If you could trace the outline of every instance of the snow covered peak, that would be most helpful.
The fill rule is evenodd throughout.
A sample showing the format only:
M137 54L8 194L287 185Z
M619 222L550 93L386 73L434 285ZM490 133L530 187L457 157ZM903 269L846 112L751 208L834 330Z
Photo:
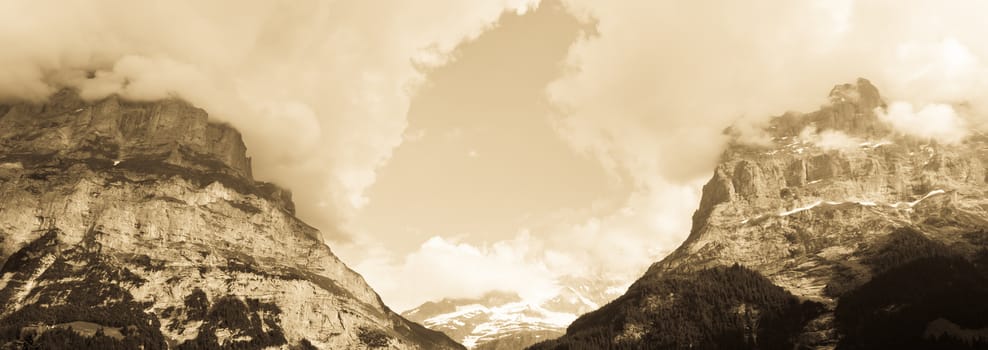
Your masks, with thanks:
M562 335L568 325L580 315L598 308L623 293L627 286L616 282L572 277L559 278L560 287L553 297L543 300L524 300L513 293L497 292L488 293L479 298L447 299L425 303L402 314L406 318L419 322L431 329L443 332L469 348L483 348L507 340L527 346L535 342Z

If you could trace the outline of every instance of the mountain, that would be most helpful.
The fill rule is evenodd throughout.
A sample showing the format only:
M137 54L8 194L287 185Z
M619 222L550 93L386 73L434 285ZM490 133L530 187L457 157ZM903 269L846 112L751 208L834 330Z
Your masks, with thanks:
M63 89L43 104L11 103L0 106L0 348L257 349L263 348L322 349L459 349L463 347L442 334L410 322L390 310L360 276L343 264L321 240L319 232L295 217L290 191L252 179L251 164L239 132L229 126L210 121L206 112L181 101L130 102L114 97L88 102L72 91Z
M729 348L752 349L803 348L839 349L982 348L988 345L988 188L988 137L977 133L954 145L897 134L877 112L888 107L873 84L861 78L856 83L838 85L831 91L829 103L813 113L789 113L772 119L765 128L767 143L736 140L727 148L703 192L688 238L677 250L655 264L618 299L572 322L563 337L535 345L531 349L628 349Z
M440 331L457 340L469 348L483 350L511 350L522 349L537 342L561 336L568 325L578 316L598 308L624 291L613 282L603 279L564 277L558 280L560 286L553 297L538 301L524 300L516 294L504 292L490 292L479 298L446 299L436 302L427 302L416 308L403 312L402 316L420 323L433 330Z

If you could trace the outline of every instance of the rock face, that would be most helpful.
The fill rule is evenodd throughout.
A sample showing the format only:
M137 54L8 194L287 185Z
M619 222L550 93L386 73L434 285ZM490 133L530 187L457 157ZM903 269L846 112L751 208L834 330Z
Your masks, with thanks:
M210 122L205 112L178 100L134 104L113 97L97 102L81 101L72 91L62 91L43 105L18 104L0 105L0 261L4 261L0 281L0 344L8 348L30 347L34 344L123 344L123 348L187 348L462 349L446 336L417 325L392 312L358 274L348 268L320 241L318 231L294 217L290 193L273 185L254 181L240 134L229 126ZM83 330L64 331L72 323L98 325L108 337L82 338Z
M780 296L773 304L757 297L743 298L743 293L719 299L729 301L716 315L735 323L738 314L750 315L753 304L762 323L783 318L801 327L783 332L788 341L776 344L814 348L872 348L890 345L876 340L880 331L859 338L855 312L841 312L844 301L854 299L887 279L886 274L907 275L907 271L939 270L950 277L962 272L970 293L952 302L966 305L962 308L950 305L918 315L906 301L871 299L878 312L900 325L898 342L917 344L940 341L924 332L939 317L956 324L953 329L988 330L988 316L966 317L960 309L988 310L984 296L988 288L983 268L988 262L988 195L988 138L975 134L959 144L950 145L898 135L874 111L886 107L876 88L862 78L854 84L842 84L831 90L830 103L814 113L802 114L792 113L774 118L765 131L772 137L768 145L731 144L707 183L688 238L677 250L656 264L618 300L572 324L563 339L535 347L546 350L565 343L571 350L593 342L613 348L652 348L648 344L710 348L732 344L752 348L773 348L757 340L762 331L770 331L765 324L717 331L720 338L665 339L638 316L651 315L660 319L673 312L690 312L675 296L683 278L693 278L734 265L756 272L804 303L798 307ZM919 292L959 285L945 278L919 287ZM841 135L839 144L819 140L824 133ZM963 332L947 333L943 339L963 338ZM587 321L592 319L614 321L607 326ZM954 286L939 295L960 293ZM745 310L725 317L725 313L741 307ZM693 324L704 330L714 329L708 324Z

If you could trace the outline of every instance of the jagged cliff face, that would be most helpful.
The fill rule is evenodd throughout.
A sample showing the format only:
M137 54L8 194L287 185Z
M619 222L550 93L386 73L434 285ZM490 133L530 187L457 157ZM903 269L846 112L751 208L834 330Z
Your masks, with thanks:
M824 271L835 265L853 263L858 249L877 244L897 227L913 227L933 238L947 242L970 255L978 248L956 234L988 226L988 186L988 138L977 136L955 145L942 145L932 141L898 136L876 116L874 109L885 107L876 88L864 79L854 84L835 87L831 94L831 104L814 113L802 115L791 114L774 119L767 130L773 138L770 146L733 145L725 153L712 178L704 187L701 204L695 215L691 234L683 245L667 258L651 267L649 274L737 263L757 269L778 284L800 296L829 300L825 288L832 276ZM834 131L856 138L853 148L824 149L800 136L814 126L819 132Z
M964 263L984 264L988 239L983 229L988 226L988 138L977 134L953 146L896 134L874 111L886 107L876 88L863 78L854 84L839 85L832 90L829 104L810 114L791 113L773 119L766 130L772 140L765 145L733 143L723 155L710 181L703 187L703 196L689 236L680 248L653 266L621 299L574 323L560 342L577 349L589 339L614 348L641 348L650 343L674 347L704 339L695 346L706 349L725 339L736 339L745 346L771 348L757 340L763 331L775 331L736 320L761 314L762 323L784 319L799 327L785 331L786 342L771 343L825 348L877 346L852 334L856 329L848 319L840 319L841 300L853 299L870 287L873 280L913 260L933 256L954 256ZM740 328L720 330L723 339L708 338L672 339L653 333L655 321L635 321L635 315L651 315L660 320L685 310L677 296L677 288L697 276L737 263L767 278L765 283L781 287L790 295L809 304L798 307L781 297L774 304L746 293L750 288L728 284L721 289L739 291L726 298L722 296L709 301L733 311L714 313ZM837 146L814 139L813 133L841 133L855 144ZM968 295L981 295L988 290L988 275L967 276L975 287ZM895 314L889 311L908 302L885 304L876 314ZM981 329L988 320L982 319L956 329ZM614 322L608 329L597 328L589 321ZM931 320L915 318L920 334ZM972 297L969 308L981 310L984 303ZM900 328L900 339L916 340L908 331ZM930 262L929 266L949 266L953 263ZM923 315L947 315L941 309ZM957 270L944 267L946 276ZM926 265L908 267L923 271Z
M148 348L287 347L338 349L384 348L403 349L453 349L462 347L443 335L405 320L388 309L373 290L319 241L319 232L294 217L290 193L273 185L254 181L240 134L229 126L210 122L205 112L180 101L129 103L113 97L97 102L82 101L70 91L62 91L43 105L17 104L0 106L0 261L4 262L0 284L0 342L9 346L42 341L69 322L88 322L104 328L126 344Z

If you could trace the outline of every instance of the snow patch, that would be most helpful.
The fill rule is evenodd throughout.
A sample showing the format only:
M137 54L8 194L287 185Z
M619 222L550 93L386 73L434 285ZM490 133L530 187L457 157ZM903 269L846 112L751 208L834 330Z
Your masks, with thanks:
M879 206L879 203L871 200L849 201L837 202L839 201L828 201L818 200L807 205L778 213L777 216L782 217L789 216L801 212L812 209L823 204L833 206L851 203L863 206ZM897 208L913 208L921 202L931 197L946 193L943 189L938 189L930 192L915 201L905 202L899 202L892 204L884 204L890 207ZM742 225L750 222L750 219L745 219L740 222Z
M865 148L876 149L883 146L887 145L892 144L892 142L885 140L881 140L883 141L874 142L868 141L860 143L859 145L861 148Z
M604 293L610 295L623 295L627 290L630 285L624 285L626 286L616 287L608 287L605 291Z
M933 196L946 193L941 189L937 189L939 190L934 190L928 193L919 199L909 202L898 202L890 206L897 208L912 208L921 202Z
M806 206L797 208L787 211L779 213L778 216L782 217L787 216L804 211L812 209L818 206L824 202L819 200L817 201L812 203Z
M469 304L471 305L460 306L456 307L456 311L449 313L443 314L424 320L424 325L436 325L445 324L456 321L457 318L476 314L489 313L491 309L479 304Z
M480 340L507 333L506 331L528 329L564 329L577 318L575 314L551 311L534 304L521 302L517 303L510 303L500 307L491 308L490 320L475 327L469 336L463 339L463 345L469 348L475 347Z
M19 169L23 169L23 167L22 163L18 162L8 162L4 163L0 163L0 169L13 169L15 170Z
M854 251L853 247L839 246L834 246L823 249L816 255L826 259L836 259L847 256L853 253Z
M572 294L574 294L581 304L588 306L592 309L598 309L600 306L595 302L589 299L584 296L578 291L571 287L567 287L568 290L572 292Z
M466 325L461 319L468 319L480 316L486 316L487 320L475 326L468 335L463 338L461 343L468 348L473 348L485 341L500 337L505 334L526 330L563 330L576 319L577 315L571 313L550 311L538 304L522 301L489 308L479 304L475 304L457 307L456 311L427 319L423 323L430 328Z

